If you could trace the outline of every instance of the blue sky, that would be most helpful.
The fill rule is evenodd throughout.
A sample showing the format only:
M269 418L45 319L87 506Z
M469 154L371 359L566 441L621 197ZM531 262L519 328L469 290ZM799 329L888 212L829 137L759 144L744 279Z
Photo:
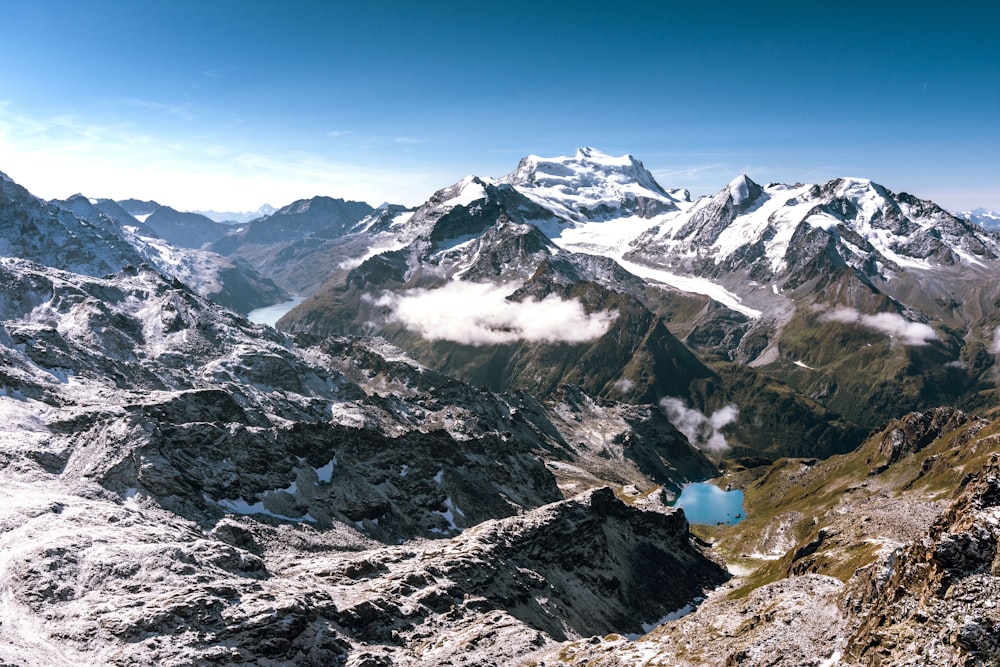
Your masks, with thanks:
M874 8L875 3L673 2L281 2L113 2L0 0L4 24L0 58L0 170L42 197L146 197L183 209L244 210L320 194L370 201L415 204L469 173L497 177L513 169L524 154L565 155L586 144L612 154L630 153L641 159L665 187L687 187L696 195L715 192L741 172L760 182L820 182L838 176L862 176L953 208L1000 207L1000 11L980 3L910 3L906 9Z

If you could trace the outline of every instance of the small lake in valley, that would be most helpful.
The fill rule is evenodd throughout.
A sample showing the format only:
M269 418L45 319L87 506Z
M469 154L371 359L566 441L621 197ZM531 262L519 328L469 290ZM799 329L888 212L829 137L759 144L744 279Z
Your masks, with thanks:
M734 525L740 522L745 516L743 505L744 496L742 491L738 490L726 491L713 484L705 483L691 483L684 487L674 506L683 508L688 521L693 524L710 525L722 524Z
M250 321L257 324L264 324L274 326L279 319L293 308L304 301L304 297L296 296L292 300L268 306L250 311L247 316Z

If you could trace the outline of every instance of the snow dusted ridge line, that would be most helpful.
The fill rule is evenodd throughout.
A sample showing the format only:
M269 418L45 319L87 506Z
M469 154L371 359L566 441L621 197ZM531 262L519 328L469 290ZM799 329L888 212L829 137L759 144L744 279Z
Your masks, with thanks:
M859 266L873 258L882 261L881 275L888 278L894 268L928 270L958 262L978 266L1000 254L1000 242L931 203L905 194L896 194L864 178L839 178L821 185L794 185L772 184L761 187L745 176L740 176L715 195L702 198L677 214L663 216L636 244L635 254L652 260L668 258L697 272L710 272L712 266L732 270L766 261L771 273L777 275L792 269L802 260L803 245L810 237L817 248L823 237L808 233L812 230L826 232L846 262Z

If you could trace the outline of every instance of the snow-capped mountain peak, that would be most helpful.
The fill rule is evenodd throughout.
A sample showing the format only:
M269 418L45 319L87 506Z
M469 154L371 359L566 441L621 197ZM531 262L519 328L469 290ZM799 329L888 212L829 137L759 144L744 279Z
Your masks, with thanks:
M799 270L815 258L825 257L843 266L852 266L865 275L887 278L902 269L928 269L939 266L979 265L1000 255L1000 244L930 202L905 194L897 194L866 178L838 178L821 185L793 185L771 184L763 188L742 174L713 196L700 199L692 207L652 228L634 244L633 256L666 261L708 278L734 271L751 270L756 280L773 280Z
M741 174L730 182L727 187L734 206L738 207L745 202L757 198L761 192L761 188L746 175Z
M486 184L492 184L489 179L483 179L472 175L468 175L462 179L446 192L451 196L447 200L442 203L452 207L462 205L467 205L473 202L487 197Z
M565 218L579 222L636 216L646 218L677 209L678 199L665 191L641 162L630 155L612 156L590 147L577 149L575 155L548 158L532 155L523 158L514 171L499 179L500 183L512 185L536 203Z
M577 150L574 156L563 156L551 158L530 155L522 159L514 171L499 180L515 186L531 184L543 188L560 187L565 190L596 187L609 183L627 187L634 185L666 197L666 193L642 163L630 155L612 156L590 147L584 147Z

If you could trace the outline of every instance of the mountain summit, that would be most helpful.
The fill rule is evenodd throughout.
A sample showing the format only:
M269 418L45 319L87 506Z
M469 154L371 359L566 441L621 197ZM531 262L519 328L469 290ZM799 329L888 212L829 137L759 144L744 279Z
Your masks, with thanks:
M579 221L630 216L646 218L677 209L677 199L662 188L642 163L630 155L614 157L592 148L586 147L578 150L574 156L547 158L531 155L522 159L516 169L499 180L504 183L514 186L531 199L559 204L568 216Z

